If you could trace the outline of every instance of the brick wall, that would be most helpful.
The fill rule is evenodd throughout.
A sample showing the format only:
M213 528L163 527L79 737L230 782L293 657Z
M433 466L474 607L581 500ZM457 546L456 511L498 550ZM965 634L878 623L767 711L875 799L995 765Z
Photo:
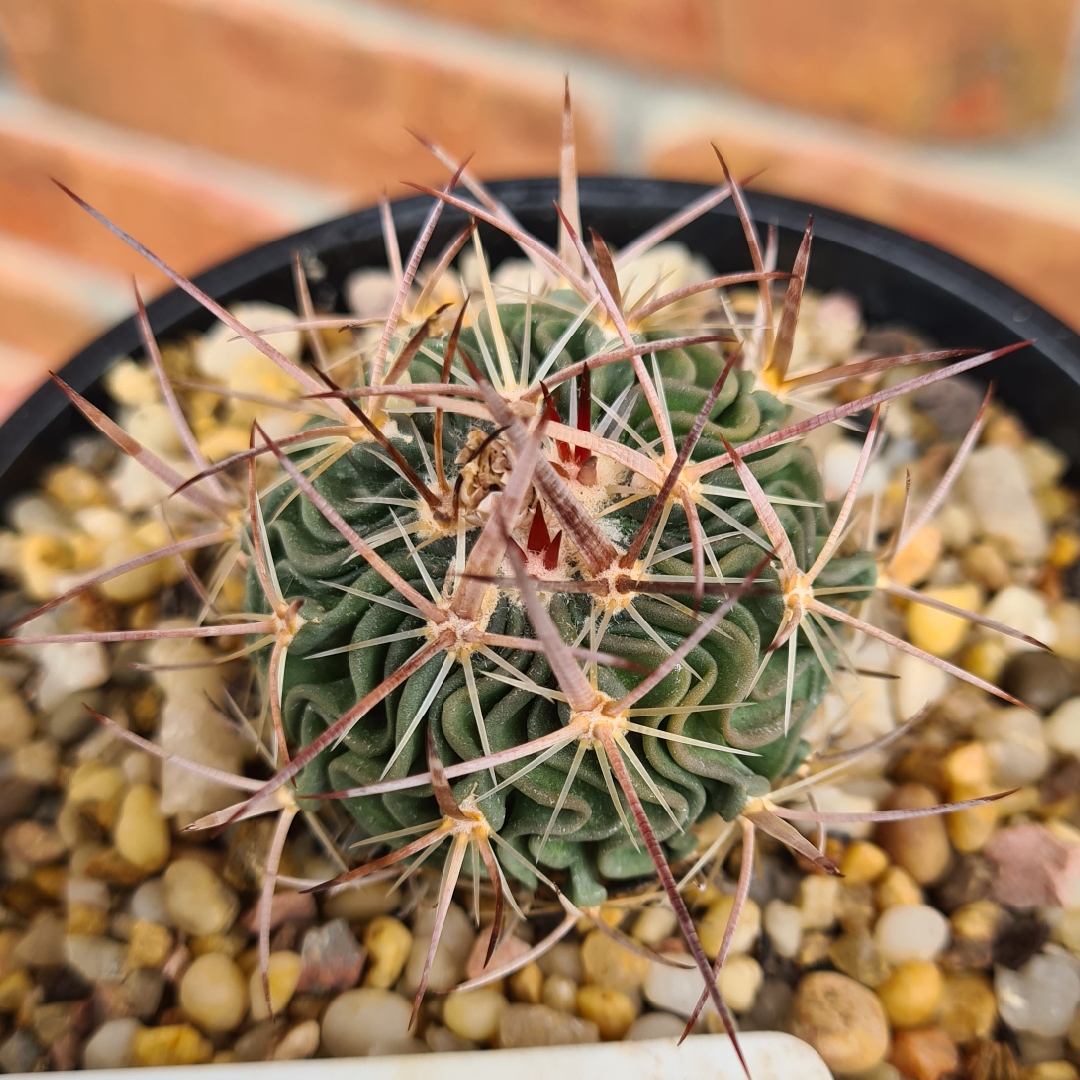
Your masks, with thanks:
M994 272L1080 326L1080 171L1068 168L1069 154L1080 160L1080 129L1068 109L1077 0L676 0L75 0L0 0L0 36L14 86L0 92L0 388L8 402L130 305L127 275L134 272L150 292L162 285L115 240L65 202L47 178L61 178L182 269L192 273L259 241L401 190L401 180L438 181L444 173L406 129L437 139L489 178L550 173L555 168L564 72L572 76L581 169L716 180L708 139L720 141L740 172L765 166L757 185L868 216L934 241Z

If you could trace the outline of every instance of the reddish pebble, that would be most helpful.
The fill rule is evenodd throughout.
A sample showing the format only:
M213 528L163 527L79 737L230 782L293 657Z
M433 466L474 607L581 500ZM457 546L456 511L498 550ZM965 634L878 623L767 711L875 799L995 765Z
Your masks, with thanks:
M506 937L496 948L489 963L485 965L485 959L491 935L494 930L493 926L481 930L474 943L465 965L465 978L470 980L479 976L486 970L494 970L523 956L531 947L520 939L512 936Z
M345 919L339 917L320 927L312 927L304 936L301 955L301 971L297 988L298 992L312 991L323 992L353 988L358 981L366 954L354 937Z
M289 920L313 920L317 918L317 909L314 894L290 891L275 894L272 899L270 919L270 928L273 929ZM257 906L244 916L244 928L251 932L257 932L262 903L261 897Z
M1069 843L1059 838L1042 824L1030 823L999 829L982 851L997 868L992 890L993 898L999 902L1014 907L1028 908L1050 906L1068 906L1073 886L1080 873L1080 844Z
M959 1071L960 1062L958 1050L951 1038L940 1028L899 1031L895 1033L890 1061L902 1073L913 1080L939 1080Z

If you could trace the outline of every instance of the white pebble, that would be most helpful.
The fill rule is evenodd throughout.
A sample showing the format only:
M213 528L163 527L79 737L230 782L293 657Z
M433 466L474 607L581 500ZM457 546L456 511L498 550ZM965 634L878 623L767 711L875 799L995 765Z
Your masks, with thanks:
M84 1068L90 1070L94 1069L127 1068L135 1064L133 1046L135 1036L142 1026L135 1018L122 1018L108 1021L99 1028L89 1039L84 1046L82 1054Z
M1047 529L1032 493L1029 479L1020 453L1011 447L996 445L980 448L971 454L962 474L961 485L969 505L983 533L1001 542L1012 559L1019 562L1034 563L1044 559L1048 545Z
M802 914L798 908L775 899L767 904L764 910L764 927L777 953L784 958L792 959L797 955L802 938Z
M1070 958L1054 955L1037 955L1016 972L999 966L995 979L995 990L1003 1019L1012 1029L1049 1037L1061 1036L1067 1032L1075 1009L1080 1002L1080 979Z
M890 963L897 964L913 960L931 961L943 951L949 940L949 923L942 913L927 905L899 905L886 908L879 918L874 931L875 942L883 958Z
M649 947L654 947L661 941L671 936L676 931L677 921L674 911L669 907L662 905L653 905L642 909L633 924L632 937Z
M202 374L216 380L227 381L237 363L252 355L262 356L255 348L224 323L218 322L196 343L195 354L196 364ZM256 332L274 327L287 325L296 321L296 315L286 308L262 302L241 302L231 306L230 311L244 326ZM300 353L300 333L294 330L271 335L266 340L290 359L297 360Z
M231 927L240 911L240 902L235 892L208 867L197 859L180 859L169 865L164 874L167 909L173 925L190 934L201 935L223 933Z
M68 965L73 968L89 982L99 982L114 981L120 978L123 972L126 950L123 945L109 938L89 935L67 935L65 942L65 953Z
M398 1042L405 1043L409 1038L409 1022L413 1005L404 997L387 990L371 988L349 990L336 998L326 1010L322 1023L322 1038L325 1049L332 1057L366 1056L375 1048Z
M949 676L936 667L912 655L900 653L894 662L894 672L898 677L895 683L895 698L898 719L902 722L907 720L943 695L949 687Z
M704 981L696 966L676 967L652 961L642 987L643 996L653 1005L686 1018L690 1017L704 988Z
M822 812L831 812L848 814L872 812L878 809L877 803L871 798L853 793L840 786L829 784L823 784L814 788L814 792L818 809ZM873 827L869 822L839 822L830 825L830 834L844 836L853 839L865 839L869 837ZM808 825L804 831L808 834L815 832L816 826ZM876 680L882 684L886 680Z
M452 904L448 908L442 932L429 975L428 986L433 991L448 991L461 980L465 963L472 948L475 936L470 919L459 906ZM403 973L403 989L411 994L418 988L425 964L435 918L435 908L425 908L418 913L414 922L412 948Z
M1080 755L1080 697L1074 697L1064 702L1051 714L1043 726L1043 733L1047 744L1053 749L1065 754Z
M804 877L800 885L798 906L803 929L820 930L830 929L836 919L836 906L839 895L841 883L839 878L823 875L814 874Z
M1050 616L1046 599L1040 592L1018 585L1008 585L997 593L983 611L986 617L1005 624L1051 647L1056 643L1058 632L1057 625ZM992 635L1002 642L1008 655L1036 648L1014 637L991 631Z
M987 748L993 763L993 778L996 784L1008 787L1024 785L1039 779L1048 769L1050 758L1042 722L1037 714L1026 709L1014 707L997 710L983 716L976 722L975 733Z
M624 1036L624 1041L637 1041L664 1038L681 1038L685 1025L685 1020L668 1012L648 1012L638 1017L631 1025Z
M129 904L130 911L133 917L168 926L173 924L166 905L166 890L163 878L159 877L144 881L132 894Z

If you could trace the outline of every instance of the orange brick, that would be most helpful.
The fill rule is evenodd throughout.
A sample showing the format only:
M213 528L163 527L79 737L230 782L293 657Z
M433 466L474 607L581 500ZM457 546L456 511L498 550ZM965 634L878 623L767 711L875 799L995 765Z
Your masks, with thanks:
M57 177L178 268L191 274L263 240L295 229L342 205L330 199L293 202L269 196L247 175L247 187L224 166L204 155L108 127L8 93L0 93L0 229L86 262L132 274L157 291L165 280L148 269L146 262L68 200L49 179Z
M504 34L552 40L613 56L649 68L725 81L760 97L912 137L966 139L1022 132L1047 121L1058 111L1066 86L1076 0L763 0L457 0L393 0L398 5L461 20Z
M475 169L486 177L551 173L556 165L561 113L562 68L519 70L504 61L451 56L441 42L416 43L364 22L363 14L346 8L251 0L0 0L0 25L14 71L25 86L51 100L117 123L290 173L334 184L367 201L385 187L397 190L402 179L430 181L445 178L445 171L404 130L412 127L460 155L475 152ZM581 168L596 170L603 160L584 119L576 124Z
M875 146L793 139L718 124L673 145L657 147L650 158L649 171L666 178L717 182L719 167L708 141L717 141L736 175L746 175L765 168L752 187L824 205L876 221L942 247L997 276L1076 327L1080 327L1080 205L1053 205L1050 200L1032 200L1030 193L971 183L970 175L961 177L899 161L897 155L875 151Z

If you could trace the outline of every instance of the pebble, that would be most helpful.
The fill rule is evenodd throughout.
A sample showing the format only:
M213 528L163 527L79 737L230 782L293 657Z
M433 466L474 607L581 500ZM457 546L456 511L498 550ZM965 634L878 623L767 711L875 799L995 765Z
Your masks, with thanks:
M708 957L715 960L719 952L734 903L734 895L724 895L710 905L698 926L700 940ZM761 909L751 898L744 901L729 947L729 956L749 952L759 937L762 923Z
M585 983L625 992L636 990L642 985L650 966L649 960L631 951L617 941L598 930L593 930L586 937L581 947L581 957Z
M142 967L160 970L172 950L173 936L167 927L138 918L132 925L124 964L128 968Z
M152 786L141 784L131 788L124 797L114 832L114 843L119 853L131 863L147 873L155 873L165 865L169 857L171 843L168 825L161 812L161 801L158 793Z
M529 951L530 945L513 935L507 937L496 946L489 962L485 965L485 959L491 934L495 932L494 923L492 926L485 928L478 934L465 964L464 976L470 980L479 976L486 970L495 970L515 961Z
M639 1041L664 1038L675 1039L681 1038L685 1025L685 1020L666 1012L647 1012L636 1018L624 1035L624 1041Z
M303 1022L291 1028L282 1038L273 1051L272 1060L298 1060L310 1058L317 1052L321 1037L320 1025L317 1020L311 1019Z
M837 906L841 883L839 878L817 874L811 874L804 878L800 884L798 902L801 922L803 930L827 930L836 922Z
M23 699L6 679L0 685L0 752L11 752L25 745L32 739L35 728L35 719Z
M995 546L987 542L981 542L967 547L962 556L961 565L966 575L983 586L993 594L1008 586L1011 580L1011 574L1007 563Z
M133 1040L135 1065L146 1067L203 1064L210 1061L213 1055L213 1045L190 1024L170 1024L152 1028L142 1028L135 1033Z
M931 961L943 951L949 940L949 923L941 912L927 905L905 905L888 908L884 911L875 926L874 937L883 957L890 963L898 964L913 960Z
M901 722L908 720L943 695L949 689L949 676L938 668L910 654L902 653L893 660L893 671L898 677L894 684L897 716Z
M876 839L895 864L907 871L915 882L921 885L932 884L943 876L950 862L952 855L947 829L940 815L881 823L876 829ZM943 801L937 792L924 784L909 783L898 786L882 805L882 809L922 809L939 804Z
M165 883L161 877L148 880L139 885L132 894L129 903L129 909L134 918L167 926L172 925L167 909Z
M831 943L828 954L829 959L838 970L865 985L876 988L887 979L892 966L886 961L871 935L865 931L861 932L844 934L838 937Z
M1010 558L1021 563L1035 563L1044 558L1049 546L1048 533L1034 497L1021 454L1009 445L982 446L970 455L961 476L961 484L967 503L983 533L1001 544Z
M200 1028L209 1033L233 1031L243 1020L248 1008L248 987L242 971L230 958L221 953L211 952L198 957L188 968L181 979L179 989L179 1002L187 1014Z
M257 1022L268 1019L271 1013L276 1017L286 1008L296 991L301 974L302 962L300 955L290 950L278 950L270 954L267 967L267 975L271 1008L268 1013L263 980L258 966L252 971L248 985L248 996L250 1000L252 1017Z
M1030 710L1018 708L1006 708L987 714L976 723L975 732L986 746L994 765L994 782L1003 787L1017 787L1037 781L1045 774L1051 760L1040 718Z
M776 952L784 958L791 959L798 955L802 934L802 914L799 908L776 899L770 901L764 909L763 918L764 927Z
M729 958L721 971L719 982L722 998L735 1013L745 1013L751 1009L764 979L763 970L757 960L748 955L740 954Z
M490 1044L498 1034L500 1016L507 1003L506 999L500 991L491 987L484 987L476 990L450 993L446 998L443 1007L443 1022L449 1030L460 1037L477 1043Z
M983 900L967 904L954 911L950 919L950 924L954 936L960 939L972 941L991 941L996 935L1004 917L1003 909L996 902Z
M1080 660L1080 603L1067 599L1056 602L1051 608L1049 614L1055 628L1055 636L1054 649L1057 654L1069 660L1076 661ZM1078 572L1074 566L1073 575Z
M440 992L450 990L459 982L464 971L464 965L474 942L475 934L470 920L461 907L451 903L448 909L441 937L437 947L428 980L428 989ZM404 969L402 987L407 994L415 993L422 976L435 919L435 908L428 907L421 910L414 919L412 948Z
M1050 713L1073 693L1076 687L1076 676L1071 666L1059 656L1036 650L1026 650L1013 656L1006 665L1003 675L1002 688L1021 700L1033 711L1044 714Z
M1044 595L1032 589L1018 585L1010 585L1003 589L992 599L983 612L987 617L1007 625L1051 647L1056 644L1056 626L1049 614L1047 601ZM1012 654L1034 648L1018 639L1004 635L995 635L1003 643L1007 653Z
M602 1041L615 1041L623 1038L636 1018L637 1008L629 996L621 991L608 989L597 986L586 986L579 989L576 996L577 1011L581 1017L596 1024Z
M82 1052L83 1069L110 1069L126 1068L135 1064L134 1042L136 1034L142 1026L135 1018L123 1018L108 1021L96 1030L86 1043Z
M506 1006L500 1014L497 1045L506 1049L539 1046L550 1046L600 1042L599 1027L592 1021L576 1017L541 1004L537 1005L513 1003Z
M933 568L941 555L945 539L943 532L937 525L931 523L921 527L911 538L893 557L889 564L888 573L890 579L904 586L911 587L923 581Z
M578 984L564 976L555 974L547 977L544 981L541 993L541 1002L553 1008L572 1013L576 1007L576 1001Z
M240 911L240 902L235 892L201 861L185 858L172 862L164 872L165 900L172 925L195 936L221 933L229 929L235 921Z
M1067 1034L1076 1007L1080 1002L1080 976L1070 958L1054 955L1036 955L1017 971L998 966L995 976L995 992L1002 1017L1012 1029L1049 1037Z
M544 979L542 971L535 962L531 962L509 976L508 982L510 991L515 1000L527 1003L539 1003L542 998Z
M448 1028L436 1023L430 1023L426 1028L424 1034L424 1040L431 1051L438 1053L457 1052L480 1049L477 1045L469 1040L463 1039L451 1032Z
M313 920L317 917L317 906L313 894L290 890L286 890L273 894L270 906L269 929L275 929L288 921L305 922ZM261 920L262 910L261 896L254 908L245 915L243 922L244 928L249 932L256 932Z
M8 857L26 862L33 866L54 862L61 858L66 850L66 846L56 829L32 820L17 821L8 827L3 838L3 851Z
M993 886L993 898L1003 904L1023 908L1067 905L1076 881L1080 880L1080 844L1065 842L1042 824L1029 823L1002 828L996 832L984 849L984 853L995 866L997 871Z
M960 648L970 626L970 621L926 605L912 601L909 605L907 619L908 638L912 644L926 652L939 657L950 657ZM967 611L977 612L983 603L981 589L972 582L959 585L931 587L923 590L924 595Z
M1054 1060L1041 1062L1027 1066L1021 1070L1021 1080L1077 1080L1080 1074L1072 1063L1064 1060Z
M556 974L561 975L577 983L581 983L584 979L584 971L580 949L575 945L568 942L559 942L537 960L538 965L545 976Z
M662 905L652 905L642 909L634 921L631 933L635 939L648 947L653 948L662 941L672 936L677 926L677 920L674 912L670 907Z
M89 982L101 982L118 980L123 973L126 955L125 946L107 937L76 934L67 935L65 946L65 955L68 965Z
M922 890L907 871L897 866L891 866L880 879L875 888L875 899L879 907L883 909L895 906L922 904L923 900Z
M654 1006L686 1018L691 1015L704 988L704 981L696 966L678 967L651 961L642 988L643 995Z
M47 787L54 785L58 773L60 749L57 743L49 738L41 738L21 747L12 754L12 764L15 777L30 784Z
M1080 757L1080 697L1072 697L1058 705L1043 725L1044 738L1048 746L1061 753Z
M945 1031L937 1028L926 1028L896 1032L890 1060L904 1075L912 1080L940 1080L957 1072L960 1065L959 1053L956 1046Z
M370 962L363 981L364 987L387 989L396 982L408 960L413 943L413 933L400 921L388 916L380 915L370 921L364 935L364 944L368 952Z
M43 1051L31 1033L23 1030L17 1030L0 1045L0 1067L7 1073L21 1074L39 1070L37 1064Z
M918 1027L929 1021L938 1007L942 996L943 982L941 972L935 964L925 961L909 961L900 964L877 989L891 1023L895 1027Z
M849 886L875 882L888 868L889 860L887 853L876 844L863 840L856 840L846 848L840 866L844 881Z
M323 993L351 988L357 983L366 956L343 918L336 918L320 927L311 927L304 935L301 951L301 968L296 990L301 993L311 991Z
M384 989L363 988L346 991L331 1002L322 1019L322 1041L327 1052L333 1057L365 1056L377 1048L389 1053L394 1044L404 1043L410 1038L408 1026L412 1009L412 1003L403 996Z
M855 1073L871 1069L884 1059L889 1047L889 1028L884 1008L880 1000L873 992L847 976L831 972L814 972L805 976L798 986L793 1003L792 1032L815 1048L830 1069L837 1074Z
M342 917L351 922L365 922L395 910L402 904L400 894L389 890L385 882L363 883L362 885L341 890L330 895L325 899L322 906L326 918Z
M937 1022L957 1044L962 1044L989 1037L994 1028L997 1017L997 1002L993 988L986 976L977 972L956 972L944 974Z

